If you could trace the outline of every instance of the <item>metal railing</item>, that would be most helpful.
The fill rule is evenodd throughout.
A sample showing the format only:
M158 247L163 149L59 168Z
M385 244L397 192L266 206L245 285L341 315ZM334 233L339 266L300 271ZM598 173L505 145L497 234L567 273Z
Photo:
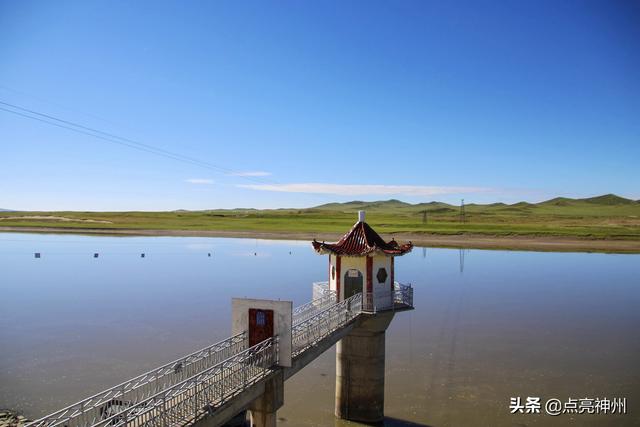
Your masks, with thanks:
M319 282L313 282L312 285L312 298L315 299L321 298L329 292L336 292L330 290L328 281L323 281Z
M246 331L188 355L94 395L29 424L30 427L49 427L60 426L71 427L91 425L98 420L111 414L116 414L137 403L202 371L216 365L247 348Z
M123 410L97 420L86 420L88 425L99 427L105 426L118 427L124 426L147 427L165 427L171 425L183 425L196 420L207 414L213 413L219 407L271 373L278 362L278 337L272 337L217 364L136 404L123 404Z
M404 284L394 281L394 287L392 293L392 302L394 305L400 305L409 307L413 307L413 289L411 284ZM374 303L373 293L363 292L362 310L367 312L376 313L378 310ZM318 298L322 295L328 292L336 292L329 290L329 282L323 281L325 282L313 282L313 292L314 298Z
M343 326L347 324L362 312L362 294L359 293L343 301L335 304L303 322L297 324L293 326L292 335L292 354L294 357L300 354L310 347L316 344L321 340Z
M413 308L413 289L411 284L402 284L398 282L394 282L393 301L394 305L398 305L405 306Z
M170 424L183 424L192 419L196 419L206 412L212 412L220 405L269 374L278 362L278 336L271 338L247 349L247 333L243 332L148 372L33 422L28 427L145 426L166 426ZM363 301L363 294L359 293L343 301L336 303L336 295L325 283L314 284L314 296L317 284L321 296L308 303L296 308L293 313L292 342L293 356L297 356L337 330L345 326L363 312L363 304L371 303L370 299ZM413 307L413 290L410 286L394 282L393 303Z
M129 407L207 369L239 353L247 348L248 343L246 331L173 361L85 399L31 423L29 427L53 427L57 426L74 427L86 426L107 416L114 416L124 411ZM294 309L293 316L294 324L301 323L319 313L335 303L335 292L327 290L322 297Z
M294 325L302 322L314 316L332 305L336 303L336 292L328 289L325 290L320 297L316 298L310 302L297 307L293 311L293 323Z
M362 307L363 311L374 313L376 312L376 308L374 304L373 294L369 292L365 292L363 295L363 300Z

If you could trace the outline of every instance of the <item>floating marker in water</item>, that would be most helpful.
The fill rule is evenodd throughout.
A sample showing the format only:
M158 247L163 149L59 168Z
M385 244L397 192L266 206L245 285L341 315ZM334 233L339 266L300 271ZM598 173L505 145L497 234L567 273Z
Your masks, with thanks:
M141 253L141 258L145 258L145 253Z
M37 252L34 254L35 259L36 258L41 258L41 254Z
M100 257L99 256L99 253L94 253L93 257L96 258Z

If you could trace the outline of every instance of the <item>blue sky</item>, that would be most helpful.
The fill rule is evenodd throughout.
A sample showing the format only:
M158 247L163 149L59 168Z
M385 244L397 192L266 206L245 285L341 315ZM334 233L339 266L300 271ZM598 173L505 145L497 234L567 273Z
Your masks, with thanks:
M152 210L248 207L304 207L332 201L398 199L414 202L437 200L453 202L538 201L560 195L578 197L610 193L640 199L640 5L633 1L313 2L216 2L20 1L0 0L0 101L26 108L216 165L226 169L205 168L121 146L0 110L0 208L40 210Z

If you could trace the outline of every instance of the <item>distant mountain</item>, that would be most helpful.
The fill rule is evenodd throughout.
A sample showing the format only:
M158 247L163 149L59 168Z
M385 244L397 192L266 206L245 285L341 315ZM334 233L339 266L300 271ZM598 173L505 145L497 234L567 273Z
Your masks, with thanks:
M618 196L614 194L607 194L605 195L582 199L581 200L588 203L606 205L625 205L637 203L636 201Z
M0 212L13 212L13 210L7 209L1 209L0 207Z
M575 199L563 197L557 197L552 199L548 200L535 204L536 205L543 205L541 206L548 205L563 206L567 206L579 199Z
M443 202L439 202L431 201L433 202L421 203L417 204L413 206L428 210L431 209L451 208L454 206Z
M539 203L538 205L545 205L566 206L587 203L594 205L604 205L608 206L617 205L628 205L637 203L633 200L628 199L612 194L606 194L601 196L579 199L575 199L563 197L559 197Z
M395 209L393 210L407 210L416 212L426 210L430 212L444 212L459 209L459 205L453 205L442 202L433 201L414 204L408 203L395 199L369 202L361 201L355 201L340 203L330 203L318 206L310 209L351 211L360 210L367 210L375 211ZM528 210L537 206L585 206L585 204L606 206L623 205L634 205L640 202L628 199L612 194L607 194L583 199L578 199L563 197L558 197L538 203L519 202L512 204L506 204L501 202L486 204L481 204L471 203L466 205L467 208L486 208L502 210L509 210L518 209L527 212Z
M522 201L514 204L510 206L515 207L526 208L531 207L536 205L527 202Z
M392 209L405 208L417 206L394 199L390 199L392 200L367 202L363 201L353 201L342 203L330 203L314 207L311 209L328 210L371 210L369 211Z

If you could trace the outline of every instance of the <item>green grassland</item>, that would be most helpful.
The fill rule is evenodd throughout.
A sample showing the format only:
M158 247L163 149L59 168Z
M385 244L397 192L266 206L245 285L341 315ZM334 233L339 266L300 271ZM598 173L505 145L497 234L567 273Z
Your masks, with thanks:
M123 230L191 230L226 231L251 231L276 233L342 233L355 222L357 210L366 210L368 223L381 233L426 234L466 234L500 236L562 236L593 239L625 239L640 240L640 202L610 195L584 199L558 198L535 204L523 202L510 205L499 203L485 205L469 204L465 206L465 221L461 222L460 207L438 202L412 204L396 201L333 203L306 209L280 209L266 210L246 209L191 211L149 212L0 212L0 227L35 227L39 228ZM35 216L68 218L70 222L52 218L25 218Z

